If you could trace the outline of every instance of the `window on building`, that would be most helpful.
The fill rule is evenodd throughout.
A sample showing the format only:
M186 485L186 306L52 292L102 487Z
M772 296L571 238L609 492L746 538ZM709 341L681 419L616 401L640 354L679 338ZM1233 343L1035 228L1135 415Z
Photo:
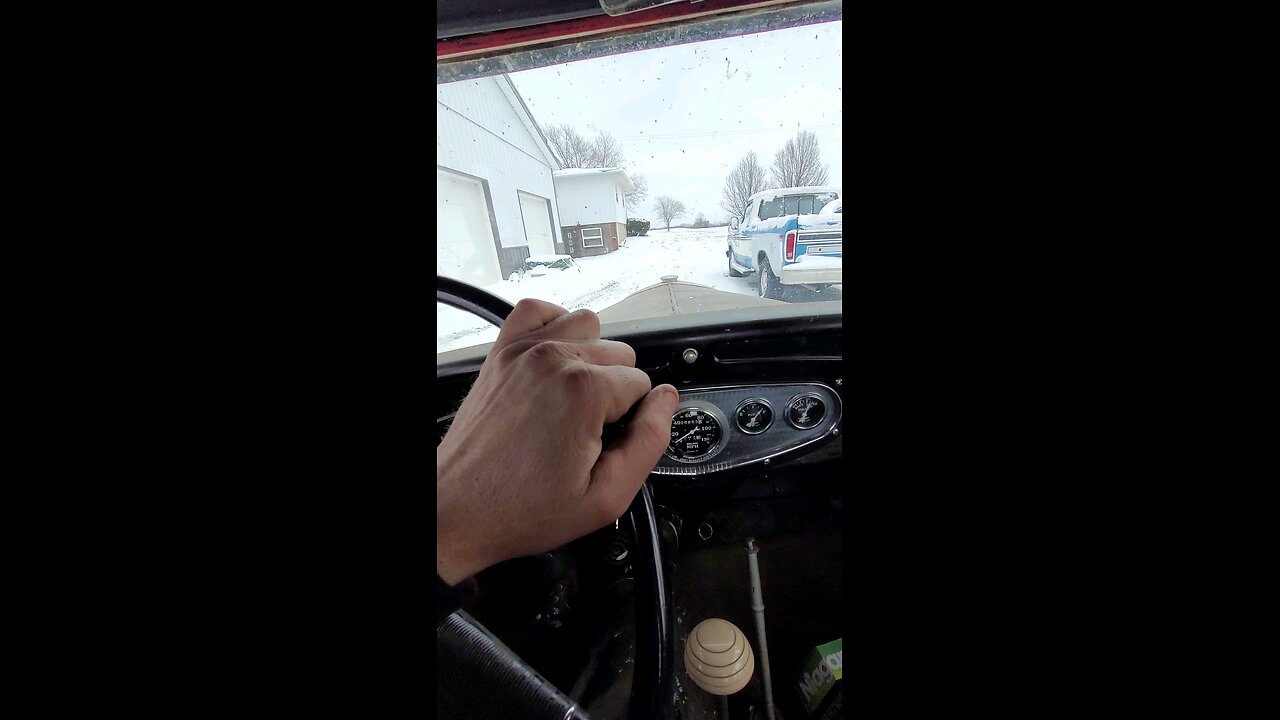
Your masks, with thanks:
M590 228L582 230L582 247L603 247L603 234L601 229L597 228Z

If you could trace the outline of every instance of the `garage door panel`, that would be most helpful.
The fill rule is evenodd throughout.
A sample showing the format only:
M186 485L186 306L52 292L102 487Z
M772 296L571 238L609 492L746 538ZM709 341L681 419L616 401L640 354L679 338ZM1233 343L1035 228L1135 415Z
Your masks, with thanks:
M530 255L547 255L556 253L549 209L548 201L543 198L521 192L519 196L524 227Z
M501 279L487 200L481 182L438 169L437 174L437 273L478 285L489 285Z

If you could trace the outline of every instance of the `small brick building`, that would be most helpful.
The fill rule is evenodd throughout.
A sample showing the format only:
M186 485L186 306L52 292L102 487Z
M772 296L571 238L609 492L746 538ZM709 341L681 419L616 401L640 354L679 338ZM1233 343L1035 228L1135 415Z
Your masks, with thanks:
M570 169L553 171L553 180L560 224L561 237L566 253L574 257L601 255L616 250L626 237L626 209L623 200L625 193L634 187L621 168L601 168L597 169Z

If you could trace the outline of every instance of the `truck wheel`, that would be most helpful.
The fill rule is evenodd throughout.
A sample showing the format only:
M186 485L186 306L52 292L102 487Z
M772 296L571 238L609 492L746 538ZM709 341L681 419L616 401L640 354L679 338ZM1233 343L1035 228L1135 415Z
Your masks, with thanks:
M782 286L778 277L773 274L767 257L761 259L758 274L757 290L760 297L772 299L780 299L782 294Z
M734 268L733 259L732 261L731 251L727 251L727 255L729 259L729 272L728 270L729 277L739 278L745 276L745 274L738 271Z

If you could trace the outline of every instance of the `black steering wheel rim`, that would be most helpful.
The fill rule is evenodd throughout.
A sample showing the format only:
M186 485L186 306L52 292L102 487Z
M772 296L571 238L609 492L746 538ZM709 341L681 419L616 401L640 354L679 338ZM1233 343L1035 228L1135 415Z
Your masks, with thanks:
M455 279L437 275L436 288L438 302L476 315L500 328L505 320L514 309L514 305L502 298L473 285Z
M632 717L666 720L674 716L674 620L672 590L665 576L651 486L647 481L633 500L626 516L636 538L636 561L633 565L636 575L636 647L630 709ZM507 301L469 283L437 275L437 301L474 314L500 328L515 306ZM611 434L606 426L606 437Z

